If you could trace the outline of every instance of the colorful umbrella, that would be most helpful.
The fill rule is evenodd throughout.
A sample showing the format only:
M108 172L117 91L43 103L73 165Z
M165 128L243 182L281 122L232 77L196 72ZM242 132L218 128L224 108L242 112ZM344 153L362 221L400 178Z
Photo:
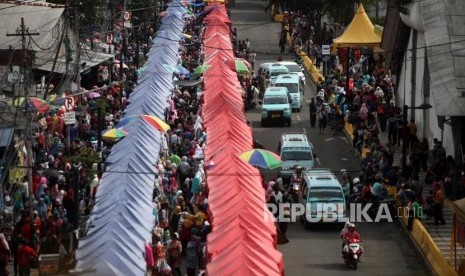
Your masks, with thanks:
M207 64L204 64L199 66L194 70L193 74L197 76L202 74L208 70L211 66Z
M109 140L114 140L119 139L125 137L128 133L129 132L120 129L116 129L114 128L105 132L102 136L102 138Z
M253 149L239 154L238 157L243 160L250 164L250 165L260 167L266 169L274 169L280 167L282 163L280 156L272 152L266 150L260 149Z
M124 129L124 128L129 126L134 123L140 119L144 120L145 121L160 132L165 132L170 129L170 126L167 124L162 120L156 116L152 115L133 115L131 116L127 116L122 119L118 122L117 127L119 129Z
M177 67L176 69L176 66L168 64L163 64L164 69L165 68L171 73L179 74L179 71Z
M190 74L190 71L186 68L182 66L175 66L179 72L179 74L184 75Z
M94 91L87 93L87 97L91 99L99 98L101 95L98 93Z
M250 62L243 58L236 58L236 60L242 61L247 67L249 70L250 71L254 70L253 69L252 66Z
M26 102L26 97L20 97L14 101L15 106L24 108L28 108L32 109L36 112L41 113L45 113L49 111L50 111L50 107L49 103L41 99L34 97L28 97Z
M241 60L235 59L234 60L230 59L231 60L226 60L225 63L227 66L239 74L243 75L250 74L250 72L245 64Z
M156 116L152 115L141 115L141 118L148 123L153 127L159 131L161 132L165 132L170 129L170 126L167 124L162 120Z

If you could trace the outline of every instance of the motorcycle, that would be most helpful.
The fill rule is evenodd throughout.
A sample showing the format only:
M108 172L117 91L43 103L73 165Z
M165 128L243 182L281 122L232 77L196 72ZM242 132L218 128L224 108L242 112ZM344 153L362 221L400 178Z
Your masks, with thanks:
M301 178L293 178L291 182L291 190L292 202L294 203L298 203L299 198L300 188L302 180Z
M362 253L362 249L360 245L361 240L355 239L350 239L346 245L346 250L344 250L344 254L343 257L348 268L352 267L353 270L357 270L359 259Z

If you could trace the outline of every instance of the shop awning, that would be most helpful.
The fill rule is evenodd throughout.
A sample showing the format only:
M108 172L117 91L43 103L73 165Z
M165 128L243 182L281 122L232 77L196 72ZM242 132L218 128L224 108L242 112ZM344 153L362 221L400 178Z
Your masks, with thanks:
M366 13L364 9L363 4L360 4L358 9L352 21L342 35L338 37L333 40L333 47L354 47L361 46L370 47L379 46L381 43L382 34L381 36L378 29L377 31Z
M93 67L98 65L115 57L113 54L108 54L101 52L91 50L87 49L81 49L81 60L80 73L90 69ZM60 74L66 74L66 60L64 55L58 58L55 67L53 71ZM36 69L51 72L53 65L53 59L35 68ZM74 67L74 62L70 62L68 68L68 69L71 74L74 70L73 65Z

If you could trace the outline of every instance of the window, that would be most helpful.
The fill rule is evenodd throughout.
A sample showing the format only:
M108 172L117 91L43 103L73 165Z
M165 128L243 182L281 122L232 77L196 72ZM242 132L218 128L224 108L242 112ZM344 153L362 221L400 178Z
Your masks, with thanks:
M311 160L313 159L312 155L310 151L283 151L282 154L282 160Z
M264 105L282 104L287 104L288 102L286 97L285 96L281 97L277 96L273 96L271 97L265 97L264 101Z
M287 64L283 66L286 66L291 73L299 73L301 72L301 68L297 65L291 64Z
M290 93L297 93L299 92L298 88L298 84L294 83L275 83L275 86L278 87L286 87Z
M271 76L274 77L276 77L282 74L284 74L287 72L277 71L273 71L272 73L271 71Z
M340 189L334 188L322 187L320 188L310 188L310 192L308 200L310 202L316 202L314 201L323 202L344 202L343 194L342 193Z

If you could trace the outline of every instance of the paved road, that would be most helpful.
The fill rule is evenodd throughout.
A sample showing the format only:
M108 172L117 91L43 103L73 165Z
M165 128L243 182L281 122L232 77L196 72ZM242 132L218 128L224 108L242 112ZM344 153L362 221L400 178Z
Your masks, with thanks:
M361 275L432 275L422 258L409 245L406 235L396 223L359 223L358 228L362 236L365 253L357 272L350 271L343 264L340 253L341 247L341 242L338 236L340 230L330 226L316 227L306 231L301 223L297 222L289 225L288 236L290 243L278 247L284 255L286 275L347 275L345 273ZM358 160L344 136L335 134L328 128L325 135L319 135L317 130L310 128L308 107L306 104L301 112L293 114L293 122L291 128L279 127L260 128L260 109L247 112L247 119L253 123L254 137L267 148L276 152L280 135L286 131L305 131L313 144L320 163L318 167L326 167L338 172L343 168L349 171L359 171ZM260 63L276 60L279 55L278 39L280 32L280 25L272 22L270 17L264 13L263 1L253 0L236 0L236 4L231 13L233 25L237 28L239 40L244 40L248 37L251 42L251 48L256 50L257 54L256 69ZM314 87L307 86L304 98L308 100L315 95ZM275 177L275 172L266 172L266 178Z

